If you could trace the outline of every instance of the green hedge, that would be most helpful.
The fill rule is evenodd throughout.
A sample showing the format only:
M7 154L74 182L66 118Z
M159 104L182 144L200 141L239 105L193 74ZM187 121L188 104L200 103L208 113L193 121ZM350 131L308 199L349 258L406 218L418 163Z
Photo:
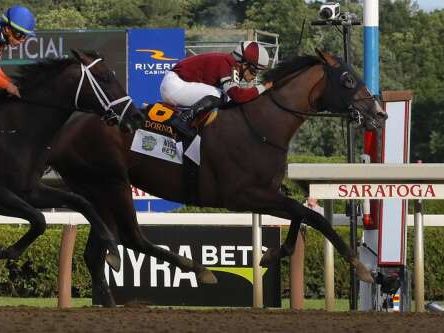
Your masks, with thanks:
M58 260L62 226L50 226L44 234L17 260L0 260L0 295L5 296L38 297L55 297L57 292ZM80 226L78 228L73 261L73 276L72 274L73 295L80 297L91 297L91 284L89 274L83 260L83 252L89 230L89 226ZM28 225L24 224L23 226L0 226L0 245L5 246L10 245L28 230Z
M61 227L51 226L17 261L0 261L0 296L7 296L15 295L23 297L53 297L57 295L58 256L61 234ZM444 228L436 227L426 227L425 232L425 287L426 299L439 300L444 300L444 253L441 249L444 237ZM306 235L305 280L305 295L309 298L321 298L324 294L323 269L323 239L319 232L309 228ZM89 228L88 226L82 226L78 228L73 265L73 295L81 297L91 297L91 287L90 278L83 260L83 252ZM349 275L348 266L335 252L335 290L337 298L348 298ZM27 225L21 226L0 226L0 245L10 244L27 230ZM408 265L413 273L413 230L409 227L408 234ZM284 260L282 264L282 289L284 293L289 287L288 260ZM348 228L344 227L335 228L344 239L348 242Z

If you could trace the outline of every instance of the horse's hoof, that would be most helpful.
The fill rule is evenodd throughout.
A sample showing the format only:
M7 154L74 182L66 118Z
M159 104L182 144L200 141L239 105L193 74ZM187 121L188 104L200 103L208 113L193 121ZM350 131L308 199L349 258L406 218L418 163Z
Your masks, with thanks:
M356 258L354 258L353 260L352 258L352 263L355 267L356 270L356 274L359 280L360 280L367 283L374 283L374 278L373 278L370 270L361 262Z
M10 247L11 248L0 248L0 260L3 259L17 260L20 256L20 255L17 251Z
M116 306L116 304L113 298L109 299L107 299L102 301L102 306L106 308L115 308Z
M269 267L273 265L274 264L278 263L279 259L280 259L279 255L280 249L278 248L268 248L266 252L263 255L260 262L260 266L265 267Z
M121 267L121 259L119 255L119 254L108 253L105 258L106 261L114 271L119 272Z
M180 256L178 256L180 261L179 265L178 266L184 271L189 271L193 270L195 263L194 261L186 257Z
M203 284L217 284L218 281L216 277L210 270L206 269L205 269L197 275L198 281Z

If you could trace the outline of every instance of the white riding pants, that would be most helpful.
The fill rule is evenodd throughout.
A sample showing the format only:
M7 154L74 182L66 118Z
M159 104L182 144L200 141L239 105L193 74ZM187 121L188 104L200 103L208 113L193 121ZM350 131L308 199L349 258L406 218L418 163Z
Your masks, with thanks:
M193 82L189 82L182 80L174 71L167 71L161 83L160 88L161 97L164 101L175 106L191 106L204 97L210 95L220 98L222 93L220 89L203 83Z

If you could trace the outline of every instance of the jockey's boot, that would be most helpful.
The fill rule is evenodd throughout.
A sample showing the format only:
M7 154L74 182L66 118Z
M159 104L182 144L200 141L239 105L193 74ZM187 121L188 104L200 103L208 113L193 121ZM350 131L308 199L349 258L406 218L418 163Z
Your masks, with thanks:
M177 130L188 138L192 138L196 134L194 130L188 124L197 117L200 113L208 111L218 107L222 104L222 99L218 97L211 95L207 95L191 106L189 110L183 111L179 116L172 120L172 124Z

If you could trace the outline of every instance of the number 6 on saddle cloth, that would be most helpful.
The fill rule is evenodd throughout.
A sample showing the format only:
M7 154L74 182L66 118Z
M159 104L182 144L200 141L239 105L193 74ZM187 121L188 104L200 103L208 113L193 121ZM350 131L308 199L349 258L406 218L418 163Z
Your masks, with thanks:
M191 129L194 133L193 137L191 138L177 130L173 124L174 119L180 116L181 112L188 110L187 108L176 108L165 103L156 103L152 105L145 105L144 110L146 113L146 119L143 127L136 132L131 148L132 151L169 161L179 164L183 164L183 154L199 166L200 162L200 136L197 135L200 130L215 120L217 116L217 110L214 109L208 112L201 113L190 123Z

